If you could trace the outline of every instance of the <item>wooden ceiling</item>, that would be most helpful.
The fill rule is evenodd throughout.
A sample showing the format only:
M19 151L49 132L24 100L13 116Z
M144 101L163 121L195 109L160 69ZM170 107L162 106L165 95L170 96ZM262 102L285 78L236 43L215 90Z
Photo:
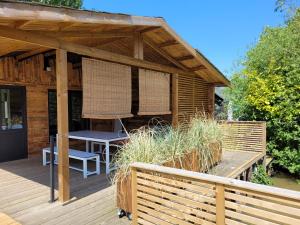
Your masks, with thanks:
M187 71L194 72L209 82L221 86L228 86L229 82L224 75L205 58L178 36L166 23L162 18L141 17L119 14L102 13L98 12L71 9L33 4L21 3L14 3L4 1L0 3L0 25L19 30L31 31L43 35L58 37L63 40L70 42L113 52L128 56L133 56L133 37L135 33L141 33L144 43L144 59L149 61L166 65L170 65ZM20 59L31 55L50 50L44 47L20 41L12 40L0 37L0 57L10 54L14 52L19 52Z

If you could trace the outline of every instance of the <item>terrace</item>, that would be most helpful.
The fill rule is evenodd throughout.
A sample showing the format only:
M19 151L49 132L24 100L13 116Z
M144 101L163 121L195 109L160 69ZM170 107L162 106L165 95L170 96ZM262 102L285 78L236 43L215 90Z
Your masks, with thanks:
M117 215L116 194L116 187L112 185L108 176L103 173L99 175L90 176L86 179L83 178L81 173L70 170L70 182L71 200L64 204L57 202L53 203L49 203L50 195L50 179L49 167L42 166L42 159L39 155L26 159L3 163L0 163L0 212L5 214L18 223L23 224L68 224L72 223L89 224L130 224L129 220L125 217L120 220ZM227 138L224 139L223 154L221 162L210 172L215 175L245 179L249 179L253 168L255 164L262 160L265 155L261 144L255 149L250 147L251 151L230 150L230 146L238 139L245 137L245 131L248 138L244 142L240 142L240 148L247 149L248 144L247 140L253 140L254 135L258 143L263 143L264 128L265 124L260 122L231 122L225 125L231 127L231 131L227 133ZM58 191L54 192L58 197ZM238 136L236 132L239 127ZM261 134L259 139L257 133ZM252 129L252 133L248 131Z

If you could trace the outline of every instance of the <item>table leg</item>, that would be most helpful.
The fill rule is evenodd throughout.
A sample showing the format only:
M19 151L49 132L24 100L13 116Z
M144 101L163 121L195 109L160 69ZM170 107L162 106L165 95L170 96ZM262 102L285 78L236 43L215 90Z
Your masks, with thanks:
M110 172L110 167L109 169L110 163L109 154L110 156L109 151L109 142L105 142L105 146L106 160L106 174L109 174Z
M86 140L86 152L89 152L89 141Z
M91 152L94 153L94 148L95 142L91 142Z

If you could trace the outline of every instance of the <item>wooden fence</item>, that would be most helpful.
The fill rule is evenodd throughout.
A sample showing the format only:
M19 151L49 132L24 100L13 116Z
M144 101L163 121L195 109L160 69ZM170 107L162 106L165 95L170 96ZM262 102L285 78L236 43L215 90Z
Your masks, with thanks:
M147 225L151 224L166 225L181 224L185 225L194 224L230 224L234 225L241 224L291 224L300 225L300 192L293 191L241 181L233 179L171 168L141 163L134 163L132 166L132 186L133 224L143 224Z
M223 128L224 134L224 138L222 142L222 150L239 150L243 151L266 152L266 122L260 121L227 121L225 122L221 122L220 126Z

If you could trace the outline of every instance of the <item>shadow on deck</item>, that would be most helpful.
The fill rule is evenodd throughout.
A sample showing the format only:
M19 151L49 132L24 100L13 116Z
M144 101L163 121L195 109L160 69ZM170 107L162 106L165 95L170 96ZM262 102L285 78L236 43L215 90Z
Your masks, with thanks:
M103 174L96 176L91 176L86 179L83 179L82 173L70 170L70 180L72 201L64 206L58 202L52 203L48 203L50 197L49 178L49 167L42 167L40 157L33 158L4 163L0 163L0 212L5 213L22 224L130 224L126 218L122 219L118 218L116 213L115 194L115 188L110 183L109 179Z

